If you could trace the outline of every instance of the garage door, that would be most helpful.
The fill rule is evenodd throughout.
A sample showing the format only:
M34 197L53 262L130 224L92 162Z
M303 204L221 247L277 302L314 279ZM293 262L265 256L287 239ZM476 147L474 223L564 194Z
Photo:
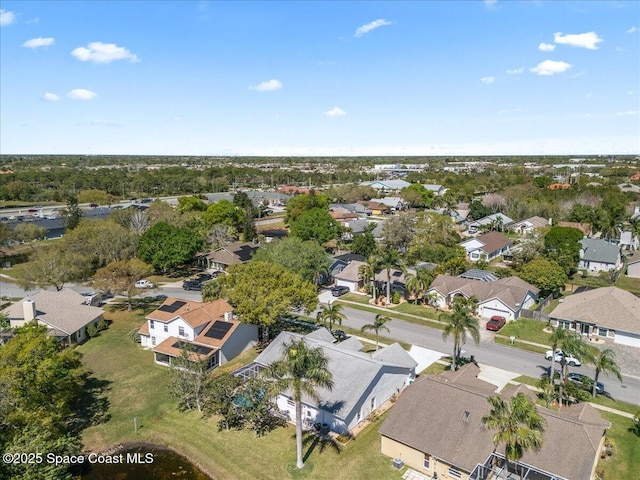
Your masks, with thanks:
M496 309L496 308L483 307L481 314L484 318L490 318L493 316L502 316L506 318L507 320L512 319L513 315L510 311Z
M632 346L640 348L640 335L636 335L628 333L624 333L616 332L614 339L614 343L624 345Z

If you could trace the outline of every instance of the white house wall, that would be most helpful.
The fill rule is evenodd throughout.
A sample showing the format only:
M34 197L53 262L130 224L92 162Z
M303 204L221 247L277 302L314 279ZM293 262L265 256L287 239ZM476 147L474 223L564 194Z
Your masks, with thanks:
M164 331L164 327L165 323L158 321L154 321L154 328L151 327L151 320L148 320L149 339L146 346L154 346L151 340L151 337L155 337L155 346L161 343L169 337L183 338L187 340L194 340L194 331L192 327L181 318L177 318L166 324L169 327L167 332ZM184 327L184 336L179 336L179 328Z
M335 285L338 286L345 286L349 288L351 292L357 292L358 290L357 286L357 282L356 282L349 280L336 278L335 281Z
M636 347L640 348L640 335L627 332L622 332L618 330L615 334L614 343L624 345Z
M480 303L478 305L478 311L481 317L485 318L489 318L495 315L504 316L508 320L513 320L517 317L513 310L497 299L493 299L486 302Z

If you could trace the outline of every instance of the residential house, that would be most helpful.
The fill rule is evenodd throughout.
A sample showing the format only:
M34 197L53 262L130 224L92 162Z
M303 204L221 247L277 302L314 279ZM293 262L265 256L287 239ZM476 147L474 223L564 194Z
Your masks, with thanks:
M21 302L17 302L5 309L4 312L9 319L11 328L20 327L31 321L35 321L40 325L47 327L47 334L65 343L83 343L89 338L87 331L88 327L97 325L103 318L103 309L93 306L87 305L87 297L70 289L65 288L59 291L41 290L31 294Z
M490 414L491 408L488 398L496 395L507 401L516 394L523 393L535 401L535 395L524 385L507 387L503 393L494 394L494 386L477 378L480 368L470 363L453 372L446 372L437 376L425 376L405 389L380 427L382 454L396 459L430 479L484 480L490 478L520 478L520 472L526 472L526 478L540 480L587 480L595 478L595 470L604 442L605 431L611 426L589 403L579 403L556 412L536 404L537 411L545 421L542 446L538 451L533 450L525 451L519 462L509 462L509 473L505 472L504 445L494 446L493 440L494 432L483 425L482 418Z
M620 233L619 245L623 251L635 251L639 249L640 245L640 241L637 236L632 233L634 232L628 231L624 231Z
M362 205L371 211L372 215L380 215L388 213L392 210L390 207L383 203L375 201L371 201L359 200L357 203Z
M333 203L329 205L329 211L344 212L351 212L356 214L361 217L370 216L371 212L366 206L357 203L347 204L341 204Z
M215 270L226 271L229 266L241 264L249 262L259 247L259 244L248 242L236 243L220 247L210 252L201 258L206 264L206 268Z
M235 373L242 377L246 371L256 372L281 359L283 346L294 340L303 340L311 348L320 348L328 361L328 366L334 384L332 389L321 388L317 390L318 400L304 395L302 401L302 413L305 425L311 426L317 423L326 424L331 431L341 434L347 434L393 396L414 380L417 363L399 344L395 343L370 354L359 351L363 346L358 342L350 341L335 344L333 336L327 329L322 328L304 336L296 333L282 332L275 339L256 359L254 363ZM279 409L291 422L296 420L295 405L290 392L285 392L278 396L276 402Z
M590 274L598 274L602 272L618 271L622 268L623 264L620 246L613 244L601 239L585 238L580 240L581 248L579 254L579 258L578 269L585 270Z
M513 223L509 226L509 230L523 236L532 233L536 229L542 228L550 226L550 221L542 217L537 216L533 216L523 220Z
M549 315L554 325L575 331L589 338L598 339L624 345L640 347L640 298L629 292L616 287L607 287L588 290L565 297Z
M592 225L588 223L572 222L566 222L560 221L556 226L563 227L575 228L579 230L583 233L585 237L591 236L592 232Z
M474 234L484 228L490 228L490 226L500 224L502 228L506 229L509 225L513 223L512 219L501 213L496 213L487 216L475 221L468 223L468 229L469 233Z
M386 205L392 212L404 210L409 206L399 197L397 196L388 196L383 198L373 198L368 202L378 203Z
M467 252L467 258L474 263L480 260L491 261L501 256L509 251L512 244L511 240L501 233L496 231L491 231L479 236L459 243Z
M485 270L477 269L471 269L457 276L461 278L472 280L476 280L486 282L493 282L499 279L493 272Z
M437 184L422 184L423 187L428 191L432 192L435 196L440 196L447 192L448 189L441 185Z
M427 294L433 297L432 304L439 308L446 309L451 307L456 296L461 296L465 298L474 298L478 300L476 312L480 317L489 318L495 315L502 316L509 320L514 320L519 318L521 310L530 308L537 302L539 289L516 277L507 277L488 282L446 275L438 275L430 285Z
M640 251L636 251L627 261L627 276L634 278L640 278Z
M618 185L619 190L623 192L640 193L640 186L633 184L626 182L628 183L622 183Z
M379 191L390 192L398 192L403 189L411 185L411 183L405 181L400 179L393 179L389 180L381 180L361 182L360 185L363 186L369 186Z
M334 277L336 286L347 286L351 292L359 292L363 287L363 281L360 272L360 267L367 264L363 261L353 260L339 272L333 275Z
M207 359L209 368L224 364L255 344L259 338L257 325L247 324L234 319L231 306L223 299L203 303L173 298L167 298L159 308L146 316L147 320L139 331L142 346L153 350L155 363L165 366L170 366L173 359L180 356L184 347L190 348L199 360Z

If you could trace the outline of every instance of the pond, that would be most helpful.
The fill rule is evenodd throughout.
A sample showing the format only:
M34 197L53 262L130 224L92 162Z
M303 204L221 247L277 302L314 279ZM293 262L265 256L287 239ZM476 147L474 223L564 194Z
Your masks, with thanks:
M149 445L145 446L136 445L106 455L101 459L93 458L87 468L82 473L80 478L84 480L136 480L140 479L159 480L177 479L182 480L212 480L208 476L185 458L172 451ZM109 461L114 461L119 463L103 463Z

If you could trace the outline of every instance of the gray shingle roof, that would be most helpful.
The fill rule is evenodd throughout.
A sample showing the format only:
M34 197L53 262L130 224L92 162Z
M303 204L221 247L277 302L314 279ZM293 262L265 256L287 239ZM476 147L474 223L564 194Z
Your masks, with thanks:
M328 368L332 372L334 385L332 390L318 389L319 403L327 410L331 411L333 406L333 413L341 418L346 419L358 404L358 402L378 376L382 375L384 369L389 367L406 368L407 376L410 372L409 361L401 357L395 346L388 354L402 363L374 359L370 355L347 348L328 342L290 332L281 332L273 341L256 359L256 363L267 366L281 359L283 345L294 340L304 339L311 348L321 347L324 354L328 359ZM302 400L309 405L318 405L318 402L306 397ZM416 365L415 361L405 352L406 356Z
M604 287L590 290L564 297L562 302L549 314L553 318L582 321L611 329L640 334L640 299L631 293L616 287Z
M35 301L37 311L36 315L37 319L51 326L55 330L70 335L102 316L104 311L100 308L86 305L86 297L70 289L63 289L59 291L41 290L30 294L24 300L31 300ZM24 313L23 300L8 307L4 311L10 319L24 320Z
M451 375L427 376L405 389L380 428L381 434L419 451L439 458L469 472L479 463L484 462L493 449L493 432L483 427L481 421L483 416L489 414L490 408L487 398L494 395L489 384L473 377L477 374L477 367L469 363L457 372L463 371L458 378ZM572 480L582 480L591 477L591 471L598 454L599 442L609 424L587 403L557 413L539 406L538 411L546 421L542 449L538 452L526 452L521 462Z
M591 261L603 263L616 264L620 254L620 247L600 239L584 238L580 242L584 251L581 257L581 260L586 261Z

